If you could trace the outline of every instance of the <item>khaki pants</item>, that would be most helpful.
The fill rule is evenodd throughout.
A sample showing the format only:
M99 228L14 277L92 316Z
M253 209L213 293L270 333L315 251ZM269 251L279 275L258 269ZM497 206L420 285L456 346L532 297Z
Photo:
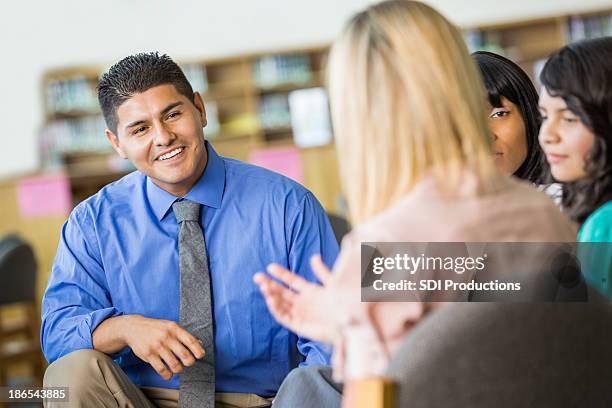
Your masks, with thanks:
M44 387L68 387L69 402L50 402L45 404L46 407L99 407L170 408L178 407L179 390L148 387L140 388L133 384L119 366L106 354L93 350L80 350L69 354L51 364L45 373L44 382ZM253 394L223 393L217 393L215 397L215 406L223 408L240 408L266 406L271 404L271 399L266 399Z

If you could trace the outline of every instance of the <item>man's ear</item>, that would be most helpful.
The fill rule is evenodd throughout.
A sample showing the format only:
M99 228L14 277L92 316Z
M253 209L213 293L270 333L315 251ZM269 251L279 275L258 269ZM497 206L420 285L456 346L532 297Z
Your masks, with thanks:
M198 92L194 92L194 104L199 113L200 118L202 125L204 128L207 124L206 114L205 107L203 100L201 96Z
M127 156L123 150L120 143L118 136L115 135L111 130L107 129L106 128L105 133L105 134L107 138L119 156L124 159L127 159Z

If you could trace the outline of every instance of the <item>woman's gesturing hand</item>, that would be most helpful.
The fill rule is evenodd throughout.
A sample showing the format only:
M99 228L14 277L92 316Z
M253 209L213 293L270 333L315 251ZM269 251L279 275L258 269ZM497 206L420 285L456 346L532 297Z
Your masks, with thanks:
M332 276L330 271L318 255L312 257L310 263L314 273L321 282L322 285L310 282L277 264L270 264L267 269L269 274L281 283L260 272L254 275L254 280L259 286L270 312L278 322L290 330L300 335L316 341L332 343L337 324L334 320L333 305L334 294L331 285Z

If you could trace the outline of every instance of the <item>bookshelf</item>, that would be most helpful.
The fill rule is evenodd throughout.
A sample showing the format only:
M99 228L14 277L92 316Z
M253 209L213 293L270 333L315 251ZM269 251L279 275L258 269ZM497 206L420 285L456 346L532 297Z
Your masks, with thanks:
M179 62L194 89L202 94L206 105L208 122L204 133L221 155L247 161L253 152L262 149L298 145L303 176L301 182L317 196L327 210L342 211L339 201L340 190L334 146L331 139L331 127L324 92L302 92L324 87L324 74L328 45L314 47L246 54L223 58ZM45 125L40 138L43 171L62 169L69 175L75 204L94 193L102 186L133 170L128 163L117 158L103 135L104 125L95 96L95 87L104 67L81 66L47 72L42 81L45 110ZM554 50L572 41L612 34L612 7L594 12L553 16L531 20L464 28L464 37L471 51L484 49L500 53L519 63L535 82L544 60Z
M502 24L478 26L464 29L464 37L470 51L485 50L502 54L519 64L528 74L534 83L538 84L537 77L548 55L557 49L567 44L584 39L612 35L612 6L611 8L586 13L567 15L561 15L524 21L509 22Z

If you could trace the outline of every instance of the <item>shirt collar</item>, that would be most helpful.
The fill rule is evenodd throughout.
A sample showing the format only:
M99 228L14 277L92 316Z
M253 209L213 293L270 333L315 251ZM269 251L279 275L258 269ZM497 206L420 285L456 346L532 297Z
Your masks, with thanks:
M183 198L214 208L220 208L222 200L225 183L225 165L222 159L208 142L205 142L208 154L207 164L203 174L193 187ZM155 215L161 221L167 213L173 203L179 198L158 187L151 179L150 177L146 177L146 185L147 197Z

